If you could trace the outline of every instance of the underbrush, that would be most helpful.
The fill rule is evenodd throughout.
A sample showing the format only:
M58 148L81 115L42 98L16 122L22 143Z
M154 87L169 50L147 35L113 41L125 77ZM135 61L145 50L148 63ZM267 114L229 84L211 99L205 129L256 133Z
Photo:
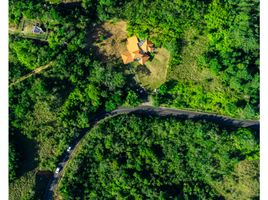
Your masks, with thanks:
M153 94L153 101L155 105L160 105L169 106L182 109L190 109L203 112L212 112L218 114L229 116L242 119L258 119L259 115L258 110L251 105L250 104L247 99L244 99L239 95L227 88L224 90L217 91L217 90L212 91L201 85L197 82L189 81L182 82L174 81L169 81L161 86L158 90L158 92Z

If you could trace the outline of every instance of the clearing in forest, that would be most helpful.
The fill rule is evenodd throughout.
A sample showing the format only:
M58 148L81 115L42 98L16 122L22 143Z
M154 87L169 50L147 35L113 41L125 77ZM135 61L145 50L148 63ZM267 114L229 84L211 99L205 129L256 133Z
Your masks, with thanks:
M113 59L117 59L121 58L121 52L122 52L126 49L125 44L127 37L127 30L126 32L127 23L124 21L113 22L109 21L104 23L93 28L92 32L90 34L89 43L92 44L93 48L98 55L99 56L105 61L107 61Z
M222 87L216 75L213 74L209 69L210 68L205 68L201 69L198 65L198 60L206 51L208 47L208 38L204 35L200 35L197 29L191 28L186 30L184 34L182 51L181 56L182 59L181 64L168 70L167 79L170 80L182 80L197 81L201 84L204 84L208 88L212 90L222 90ZM207 83L209 79L209 85Z
M46 41L48 37L48 31L46 31L42 33L33 33L32 31L35 24L41 24L42 28L46 30L46 29L45 25L41 23L41 22L37 20L33 20L25 19L22 18L17 26L13 24L9 24L9 33L12 34L17 34L22 37L26 38L35 39Z
M109 21L102 24L92 28L89 39L89 43L93 48L97 54L99 56L105 61L109 61L113 59L119 59L123 63L121 57L121 53L127 50L126 45L127 40L128 36L127 31L127 23L124 21L119 21L115 22ZM130 64L136 68L136 77L140 84L146 88L152 90L158 87L166 81L167 71L170 54L166 49L162 48L157 48L154 56L152 60L147 61L145 65L138 65L135 63Z
M168 74L168 78L170 79L181 80L201 80L205 78L210 77L207 73L207 72L200 69L199 70L197 60L199 56L200 56L205 52L207 48L208 40L206 36L203 36L199 35L198 30L194 29L190 29L186 31L185 31L182 44L180 44L182 47L181 57L182 59L181 63L177 66L169 70Z
M143 65L139 65L137 68L137 78L146 89L150 89L153 90L157 88L166 81L166 80L168 65L170 54L165 48L158 48L156 53L154 57L151 61L146 62L146 64L142 66Z

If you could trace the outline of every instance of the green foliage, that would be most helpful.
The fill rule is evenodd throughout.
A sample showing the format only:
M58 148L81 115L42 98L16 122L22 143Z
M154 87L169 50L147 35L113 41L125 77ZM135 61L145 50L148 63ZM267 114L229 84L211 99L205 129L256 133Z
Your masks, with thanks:
M12 41L10 45L11 49L15 52L19 62L26 67L31 70L34 69L39 66L47 64L46 62L48 62L51 58L51 54L50 54L48 49L47 46L41 46L37 45L33 42L29 40L19 40L15 41Z
M224 195L226 199L250 199L259 198L259 191L260 187L259 186L259 180L254 177L259 177L260 170L259 161L251 161L245 160L243 161L238 163L235 167L235 169L232 176L225 177L222 181L215 183L215 187L219 191Z
M70 163L60 184L60 193L63 199L84 199L96 197L108 199L113 198L132 198L145 199L149 198L156 199L160 197L163 199L215 199L224 198L222 191L215 190L214 185L224 178L231 177L235 166L243 160L259 159L259 146L252 132L247 129L243 128L231 131L222 129L215 124L207 122L179 121L171 118L165 119L132 115L121 115L102 122L96 127L88 133L79 150L74 158ZM223 194L229 195L228 191Z
M128 92L125 103L127 107L128 106L134 106L132 107L138 106L141 102L138 96L135 92L131 90L131 91Z
M16 177L16 171L18 166L17 165L18 158L16 157L18 157L16 152L15 149L14 145L11 142L9 145L9 182L12 182Z
M11 183L10 182L9 191L9 199L12 200L22 199L23 200L30 200L34 199L35 191L34 192L35 180L35 173L34 171L30 171L23 176L21 177L17 180Z
M249 100L250 107L257 109L258 104L255 103L255 98L259 99L258 91L259 89L259 84L255 80L259 75L259 62L258 64L259 56L259 1L254 0L232 1L227 0L224 2L218 0L214 0L209 6L209 12L205 15L208 37L210 41L210 48L208 53L209 67L217 74L219 74L225 85L235 91L238 95L242 94L254 98L254 100ZM254 82L256 87L252 89L252 83Z
M208 91L205 87L194 82L168 82L160 87L158 92L153 96L153 100L155 105L170 105L177 108L190 108L195 110L199 110L218 113L224 115L242 118L258 118L258 113L249 104L247 99L240 99L240 97L229 91L224 93L220 91ZM245 102L244 104L240 104L241 101Z
M182 50L186 42L192 44L195 39L183 41L185 30L196 29L203 38L208 37L210 43L207 52L200 52L198 63L202 68L211 70L225 90L209 90L209 80L206 85L195 82L179 81L173 84L163 84L153 98L156 105L169 105L180 108L191 108L197 110L214 112L244 118L257 118L259 101L259 2L255 0L232 1L228 0L199 1L165 0L160 1L84 0L80 3L61 3L57 0L50 1L10 0L9 9L9 27L20 34L10 36L9 43L9 80L13 82L31 71L52 61L51 67L9 89L9 99L10 127L14 135L21 133L38 144L37 154L38 169L54 171L60 157L70 142L89 126L92 118L100 112L115 110L119 105L137 106L140 102L138 95L132 89L137 87L134 80L125 73L126 66L122 65L120 61L110 60L104 63L90 47L88 38L91 30L99 21L122 19L128 21L128 34L150 39L158 47L166 47L171 53L168 66L175 69L182 60ZM80 156L69 175L64 178L69 180L61 188L62 195L66 200L77 194L89 198L114 198L121 199L127 197L137 199L173 199L177 198L208 199L227 195L228 191L220 191L211 186L219 183L224 174L228 174L238 159L258 160L258 149L249 131L243 129L232 132L233 136L228 138L230 132L221 130L216 126L202 123L169 121L165 124L158 120L148 119L144 122L134 117L130 120L123 117L109 122L107 130L102 127L92 132L88 144ZM11 199L35 199L33 188L37 181L33 172L19 178L15 177L17 155L10 145L10 161ZM43 40L30 39L23 29L26 21L31 24L40 23L46 31L48 37ZM84 165L87 170L77 171ZM163 154L159 154L158 149L162 150Z

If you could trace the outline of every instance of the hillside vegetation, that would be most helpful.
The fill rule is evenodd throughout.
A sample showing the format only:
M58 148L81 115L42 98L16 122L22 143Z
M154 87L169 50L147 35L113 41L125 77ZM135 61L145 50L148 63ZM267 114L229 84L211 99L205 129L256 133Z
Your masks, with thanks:
M60 183L60 196L64 199L178 199L240 199L255 198L259 196L257 171L259 167L258 161L259 157L259 146L253 132L244 128L233 130L227 130L215 124L203 121L177 120L170 118L145 117L134 115L121 115L102 122L88 133L75 156L70 162ZM252 183L257 188L251 187Z
M83 0L79 1L43 0L9 0L9 7L9 83L17 83L9 87L9 97L10 159L10 191L17 191L25 182L30 183L23 189L23 194L30 194L35 198L42 198L42 192L35 192L43 180L36 177L39 171L54 171L63 153L70 144L89 129L91 120L101 112L108 112L120 106L136 106L150 98L155 105L162 105L179 108L210 112L238 118L251 119L259 119L259 0L212 0L208 1L192 0L187 1L179 0L132 1L122 0ZM143 66L143 72L151 71L149 75L140 74L139 67L134 64L124 65L117 50L121 48L125 42L122 37L135 35L142 39L147 38L153 42L159 53L151 56L156 58L150 61L147 66ZM46 33L35 34L30 31L35 23ZM136 78L140 77L141 85ZM103 32L96 32L100 28ZM45 66L50 66L40 71ZM146 87L144 92L142 86ZM27 144L26 139L31 145Z

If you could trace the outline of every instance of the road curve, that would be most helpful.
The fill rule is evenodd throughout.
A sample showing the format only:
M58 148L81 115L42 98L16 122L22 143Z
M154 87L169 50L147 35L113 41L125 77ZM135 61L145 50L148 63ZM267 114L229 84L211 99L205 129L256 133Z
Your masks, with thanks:
M259 120L241 120L215 114L199 112L189 111L171 108L162 107L144 106L139 106L134 108L119 108L113 111L100 113L96 116L94 118L91 122L91 127L100 121L106 118L111 117L122 114L137 113L149 115L166 116L171 116L182 119L204 120L217 123L225 127L244 127L251 128L259 132ZM61 173L66 165L67 162L72 155L74 151L73 150L68 153L66 151L61 161L61 162L57 165L61 167L61 172L58 174L54 174L49 182L44 198L46 200L53 200L55 190L60 179L62 175ZM83 137L88 131L85 131L78 139L73 146L74 150Z

